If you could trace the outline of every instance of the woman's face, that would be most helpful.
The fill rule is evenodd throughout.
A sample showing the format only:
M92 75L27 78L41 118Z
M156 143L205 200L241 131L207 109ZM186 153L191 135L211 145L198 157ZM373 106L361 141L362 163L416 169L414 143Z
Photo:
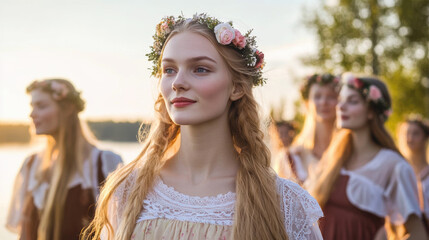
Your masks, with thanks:
M316 120L317 121L323 122L327 121L331 122L335 120L336 115L335 114L335 109L337 102L337 94L331 85L312 84L310 88L309 94L308 105L311 111L315 112Z
M277 126L277 131L280 139L284 147L289 147L291 144L294 137L295 133L294 129L286 125L279 125L281 126Z
M52 99L51 95L38 89L34 89L36 90L31 91L31 104L32 110L30 116L32 118L36 131L36 135L54 135L58 132L59 122L59 107L57 103Z
M176 35L170 39L165 47L161 63L162 69L161 86L161 93L163 97L170 117L176 124L183 125L193 125L205 123L222 117L226 119L227 117L231 94L233 91L232 79L225 62L210 41L204 37L196 33L188 32L184 32Z
M412 151L416 151L423 150L425 147L427 140L427 135L426 137L423 130L421 127L414 123L406 123L405 125L406 141L408 148Z
M357 130L366 126L371 115L369 112L368 104L362 97L359 92L346 86L343 86L340 92L337 108L337 123L339 128L344 128L353 130Z

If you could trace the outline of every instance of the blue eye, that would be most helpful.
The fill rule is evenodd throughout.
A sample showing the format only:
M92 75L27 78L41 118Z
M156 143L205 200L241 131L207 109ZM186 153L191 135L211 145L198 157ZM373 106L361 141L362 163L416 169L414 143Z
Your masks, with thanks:
M174 69L170 68L166 68L165 70L164 68L164 73L167 74L173 74L174 73Z
M201 67L198 67L196 70L197 73L205 73L209 72L209 70L205 68Z

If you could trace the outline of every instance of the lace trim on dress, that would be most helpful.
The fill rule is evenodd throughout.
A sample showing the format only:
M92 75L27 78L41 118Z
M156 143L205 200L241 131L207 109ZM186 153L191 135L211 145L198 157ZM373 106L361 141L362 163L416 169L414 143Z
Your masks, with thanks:
M296 239L305 240L313 234L312 228L316 225L319 218L323 216L320 206L314 198L310 196L308 192L303 189L297 184L291 181L279 178L277 180L277 188L281 198L283 200L283 204L281 204L281 209L284 213L285 217L285 228L290 239Z
M164 184L160 178L158 177L155 182L153 189L144 201L144 210L141 214L137 222L153 219L162 218L174 220L213 224L218 225L226 225L231 226L233 223L233 219L236 194L231 192L208 197L189 196L176 191L175 189Z
M174 220L232 226L233 225L235 201L236 201L236 194L231 192L210 197L189 196L176 191L175 189L164 184L159 177L155 182L153 189L144 201L144 209L137 222L161 218ZM317 228L317 221L323 214L316 200L297 184L290 181L278 178L277 181L277 189L281 200L281 209L284 214L284 220L285 230L291 239L301 239L305 240L311 238L314 234L314 228Z

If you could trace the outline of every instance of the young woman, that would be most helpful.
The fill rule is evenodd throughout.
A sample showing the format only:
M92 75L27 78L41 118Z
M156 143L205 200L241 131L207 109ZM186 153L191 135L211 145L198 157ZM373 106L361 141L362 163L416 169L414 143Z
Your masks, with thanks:
M278 173L281 177L295 179L302 184L306 179L310 177L317 167L319 160L328 146L335 128L335 107L337 103L338 87L339 78L327 73L321 75L315 74L306 78L304 83L301 88L301 95L306 107L306 115L303 127L301 131L292 144L289 156L291 159L285 158L285 161L280 162L281 169Z
M20 234L20 239L54 240L79 239L79 235L82 229L88 225L92 219L95 211L94 206L99 190L100 185L111 171L115 170L122 161L119 156L109 151L102 151L95 147L82 127L78 113L84 110L84 103L79 93L69 81L62 79L50 79L41 81L34 81L26 90L31 96L32 111L30 115L37 135L47 135L47 144L43 152L33 154L25 160L16 178L6 226L10 230Z
M426 219L426 223L429 223L429 166L426 154L428 149L429 129L429 122L421 117L420 115L410 115L405 122L400 125L398 135L398 143L400 151L412 166L415 174L416 174L419 188L420 200L420 205Z
M270 154L264 142L257 111L257 105L252 94L252 86L262 84L263 54L255 49L255 38L248 33L243 35L229 23L223 23L202 13L190 19L167 17L158 25L150 58L154 63L154 74L160 78L160 93L155 104L158 116L151 129L151 133L142 152L134 161L111 176L104 187L99 200L95 218L86 234L91 235L93 239L131 239L320 239L317 220L322 214L317 202L306 192L296 184L276 177L270 166Z
M349 73L343 75L344 85L340 91L337 111L338 127L342 129L336 134L320 163L320 171L316 182L310 186L310 192L318 201L324 211L325 217L321 222L321 230L325 240L336 239L374 239L379 229L383 227L385 221L396 228L403 227L410 236L410 239L426 239L424 228L420 219L421 213L419 208L417 188L415 176L411 167L398 152L392 139L384 127L384 123L390 114L391 100L387 89L384 83L376 78L370 77L357 77Z
M296 133L296 127L293 121L286 121L280 120L282 121L273 121L270 127L270 135L272 147L272 151L271 151L274 156L273 160L271 164L274 170L278 173L280 177L288 178L296 181L296 167L294 161L288 162L293 159L290 155L289 147L291 145Z

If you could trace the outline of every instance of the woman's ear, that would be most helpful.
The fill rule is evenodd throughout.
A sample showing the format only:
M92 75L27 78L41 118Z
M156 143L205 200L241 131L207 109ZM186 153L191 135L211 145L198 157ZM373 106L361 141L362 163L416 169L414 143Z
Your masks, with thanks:
M69 117L73 114L76 114L77 110L76 112L76 106L71 104L68 104L64 106L63 111L66 116Z
M241 86L233 85L232 90L230 95L230 99L231 101L235 101L240 99L244 96L244 92L242 87Z

